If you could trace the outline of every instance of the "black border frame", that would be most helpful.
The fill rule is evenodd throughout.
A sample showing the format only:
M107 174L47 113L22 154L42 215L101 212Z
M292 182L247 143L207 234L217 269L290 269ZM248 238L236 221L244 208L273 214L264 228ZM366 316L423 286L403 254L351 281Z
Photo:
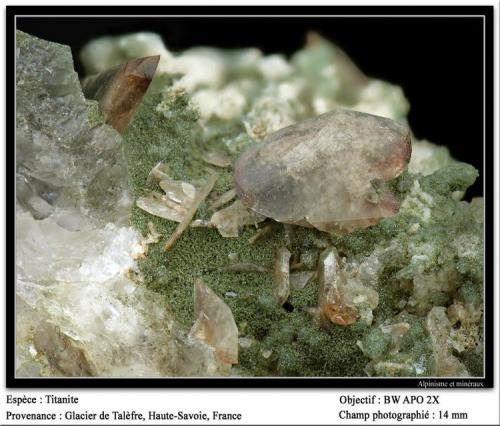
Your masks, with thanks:
M6 154L6 377L6 388L232 388L331 388L335 387L356 388L423 388L418 382L426 382L430 389L461 388L476 389L492 388L494 384L494 303L493 251L494 179L493 161L494 157L494 10L494 6L6 6L6 13ZM16 15L52 15L53 16L72 15L130 15L138 14L161 15L287 15L299 17L303 15L421 15L478 15L484 17L485 44L484 49L484 149L485 245L485 283L484 288L485 308L485 378L318 378L314 377L296 378L112 378L15 378L15 311L14 307L15 293L14 235L15 211L15 186L13 177L15 173L14 151L15 125L15 111L13 107L15 98L14 35ZM459 382L468 383L460 387ZM444 386L431 386L438 383Z

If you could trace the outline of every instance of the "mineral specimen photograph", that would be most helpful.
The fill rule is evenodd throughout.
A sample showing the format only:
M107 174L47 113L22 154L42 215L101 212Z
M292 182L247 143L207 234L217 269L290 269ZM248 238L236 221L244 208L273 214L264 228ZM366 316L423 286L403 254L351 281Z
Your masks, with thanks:
M439 114L425 115L428 108L482 110L481 91L478 104L462 93L444 103L417 71L407 81L396 72L384 74L372 67L378 55L399 59L399 48L380 42L378 54L362 37L380 37L407 23L349 20L256 18L217 20L209 18L137 18L19 18L15 32L15 282L15 377L20 378L60 377L133 378L459 378L484 377L484 238L482 122L457 122L451 127ZM404 68L436 68L408 46ZM455 125L480 136L448 136ZM411 25L420 32L434 31L416 19ZM413 105L411 93L421 91L423 101Z

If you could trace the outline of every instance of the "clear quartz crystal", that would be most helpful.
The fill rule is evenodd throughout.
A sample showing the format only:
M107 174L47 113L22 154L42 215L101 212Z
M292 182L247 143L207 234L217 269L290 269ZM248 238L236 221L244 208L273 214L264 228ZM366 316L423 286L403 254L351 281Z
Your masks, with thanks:
M136 231L127 225L131 202L129 195L128 176L122 152L120 135L106 123L91 127L87 114L87 108L73 64L69 47L45 41L18 31L16 41L16 139L17 159L16 248L16 374L20 377L51 376L139 376L208 375L219 374L212 350L198 341L193 342L176 325L167 306L150 291L129 280L126 276L137 268L136 259L144 254L145 245ZM152 227L147 242L157 241L158 235ZM193 187L180 185L187 198L192 194ZM174 184L177 196L179 186Z
M451 324L446 314L446 308L442 307L433 307L427 315L425 324L428 332L432 340L432 344L434 359L434 375L441 377L466 377L470 375L464 365L453 355L449 337L451 328Z
M159 183L165 194L160 194L156 192L151 192L148 197L139 197L136 202L136 205L143 210L153 215L177 222L182 222L188 212L190 207L194 200L196 195L196 188L187 182L165 179Z
M17 217L16 267L17 271L16 290L18 300L17 305L25 308L16 312L16 323L21 329L32 330L18 336L17 351L21 358L32 344L47 360L48 368L43 375L76 376L92 374L114 376L137 374L170 375L169 366L161 364L172 349L168 324L172 322L164 306L146 289L138 287L123 275L134 265L134 257L141 252L137 233L132 229L109 224L105 227L83 232L72 232L58 226L52 217L36 221L27 212ZM26 360L19 365L21 369L31 358L26 356Z

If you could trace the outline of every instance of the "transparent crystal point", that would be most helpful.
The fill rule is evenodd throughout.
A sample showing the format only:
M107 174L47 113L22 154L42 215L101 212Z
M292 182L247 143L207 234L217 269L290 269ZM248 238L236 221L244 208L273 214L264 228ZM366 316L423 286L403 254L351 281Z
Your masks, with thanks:
M229 307L200 279L196 279L194 283L194 302L197 319L189 334L202 340L214 348L217 358L222 362L228 364L234 364L238 363L238 330L232 313Z
M157 55L142 58L134 59L124 63L112 69L86 78L82 83L83 92L87 98L97 100L101 111L105 118L106 122L119 132L123 133L140 103L152 80L161 56Z

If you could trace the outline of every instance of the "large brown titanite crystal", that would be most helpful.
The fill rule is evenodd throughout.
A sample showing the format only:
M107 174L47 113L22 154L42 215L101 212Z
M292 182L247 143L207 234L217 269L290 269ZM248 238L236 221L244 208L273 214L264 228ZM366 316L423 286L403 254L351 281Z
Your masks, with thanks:
M323 231L339 234L343 234L378 223L380 219L391 216L399 210L399 203L386 183L398 176L406 169L411 155L410 131L407 127L390 119L344 109L337 109L314 118L305 120L271 134L261 143L255 145L242 155L235 165L234 174L237 192L244 205L258 213L284 223L311 226Z

